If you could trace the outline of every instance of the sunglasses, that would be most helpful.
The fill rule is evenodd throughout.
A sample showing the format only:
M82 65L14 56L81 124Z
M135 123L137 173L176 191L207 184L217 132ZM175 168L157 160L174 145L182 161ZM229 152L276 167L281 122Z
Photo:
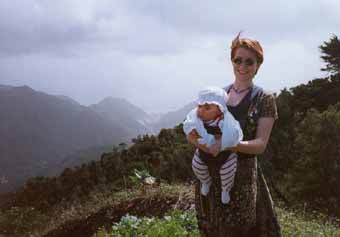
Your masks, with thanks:
M232 60L236 65L240 65L244 62L245 65L248 66L253 66L255 64L255 60L251 59L253 58L248 58L244 60L240 57L237 57Z

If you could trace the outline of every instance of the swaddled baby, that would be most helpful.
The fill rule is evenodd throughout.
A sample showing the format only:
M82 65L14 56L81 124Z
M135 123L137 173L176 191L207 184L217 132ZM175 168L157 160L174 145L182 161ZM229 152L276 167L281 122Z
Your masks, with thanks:
M201 148L208 152L219 139L221 140L221 151L228 147L234 147L242 140L243 134L239 124L228 110L226 104L228 98L226 93L223 89L216 87L208 87L208 88L199 92L198 99L198 103L196 108L189 112L183 124L183 129L186 135L192 134L199 135L197 141ZM212 182L212 179L209 173L208 165L211 159L220 159L220 157L214 157L201 149L197 149L192 162L192 168L195 175L201 182L201 192L205 197L209 192L210 186ZM229 193L234 183L234 177L236 172L237 162L237 153L232 153L218 164L222 165L219 170L221 181L221 186L222 190L221 195L221 199L222 203L227 204L230 200L230 195Z

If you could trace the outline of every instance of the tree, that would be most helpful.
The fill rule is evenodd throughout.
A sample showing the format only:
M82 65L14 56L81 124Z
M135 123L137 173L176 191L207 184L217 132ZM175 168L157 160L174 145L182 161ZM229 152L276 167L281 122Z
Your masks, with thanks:
M318 205L325 206L335 214L339 215L340 211L338 204L340 181L340 104L331 106L321 113L315 110L310 110L304 120L298 127L297 136L295 141L297 150L299 150L300 156L298 157L297 164L292 171L291 179L289 182L293 195L299 199L303 199L312 205Z
M319 47L321 51L321 59L326 63L326 67L321 69L322 71L326 71L333 75L335 75L340 74L340 39L335 35L333 35L328 42L326 41L325 40L324 44Z

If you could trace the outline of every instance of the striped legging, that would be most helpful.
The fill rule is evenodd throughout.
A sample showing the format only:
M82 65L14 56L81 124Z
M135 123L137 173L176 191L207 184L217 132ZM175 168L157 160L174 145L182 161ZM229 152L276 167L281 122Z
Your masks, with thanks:
M234 179L236 171L237 163L237 154L235 153L231 153L227 160L225 162L221 167L220 169L221 187L223 191L225 191L229 192L231 189L234 183ZM197 152L196 152L193 158L192 163L192 168L195 175L200 181L202 183L210 185L212 181L212 179L209 173L208 166L199 157Z

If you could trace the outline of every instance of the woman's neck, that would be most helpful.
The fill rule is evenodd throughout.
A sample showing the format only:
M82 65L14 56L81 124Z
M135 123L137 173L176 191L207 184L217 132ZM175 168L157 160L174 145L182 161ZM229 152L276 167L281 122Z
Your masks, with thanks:
M234 84L233 82L233 87L237 89L237 90L241 90L249 88L253 86L253 82L251 81L241 81L235 80Z

